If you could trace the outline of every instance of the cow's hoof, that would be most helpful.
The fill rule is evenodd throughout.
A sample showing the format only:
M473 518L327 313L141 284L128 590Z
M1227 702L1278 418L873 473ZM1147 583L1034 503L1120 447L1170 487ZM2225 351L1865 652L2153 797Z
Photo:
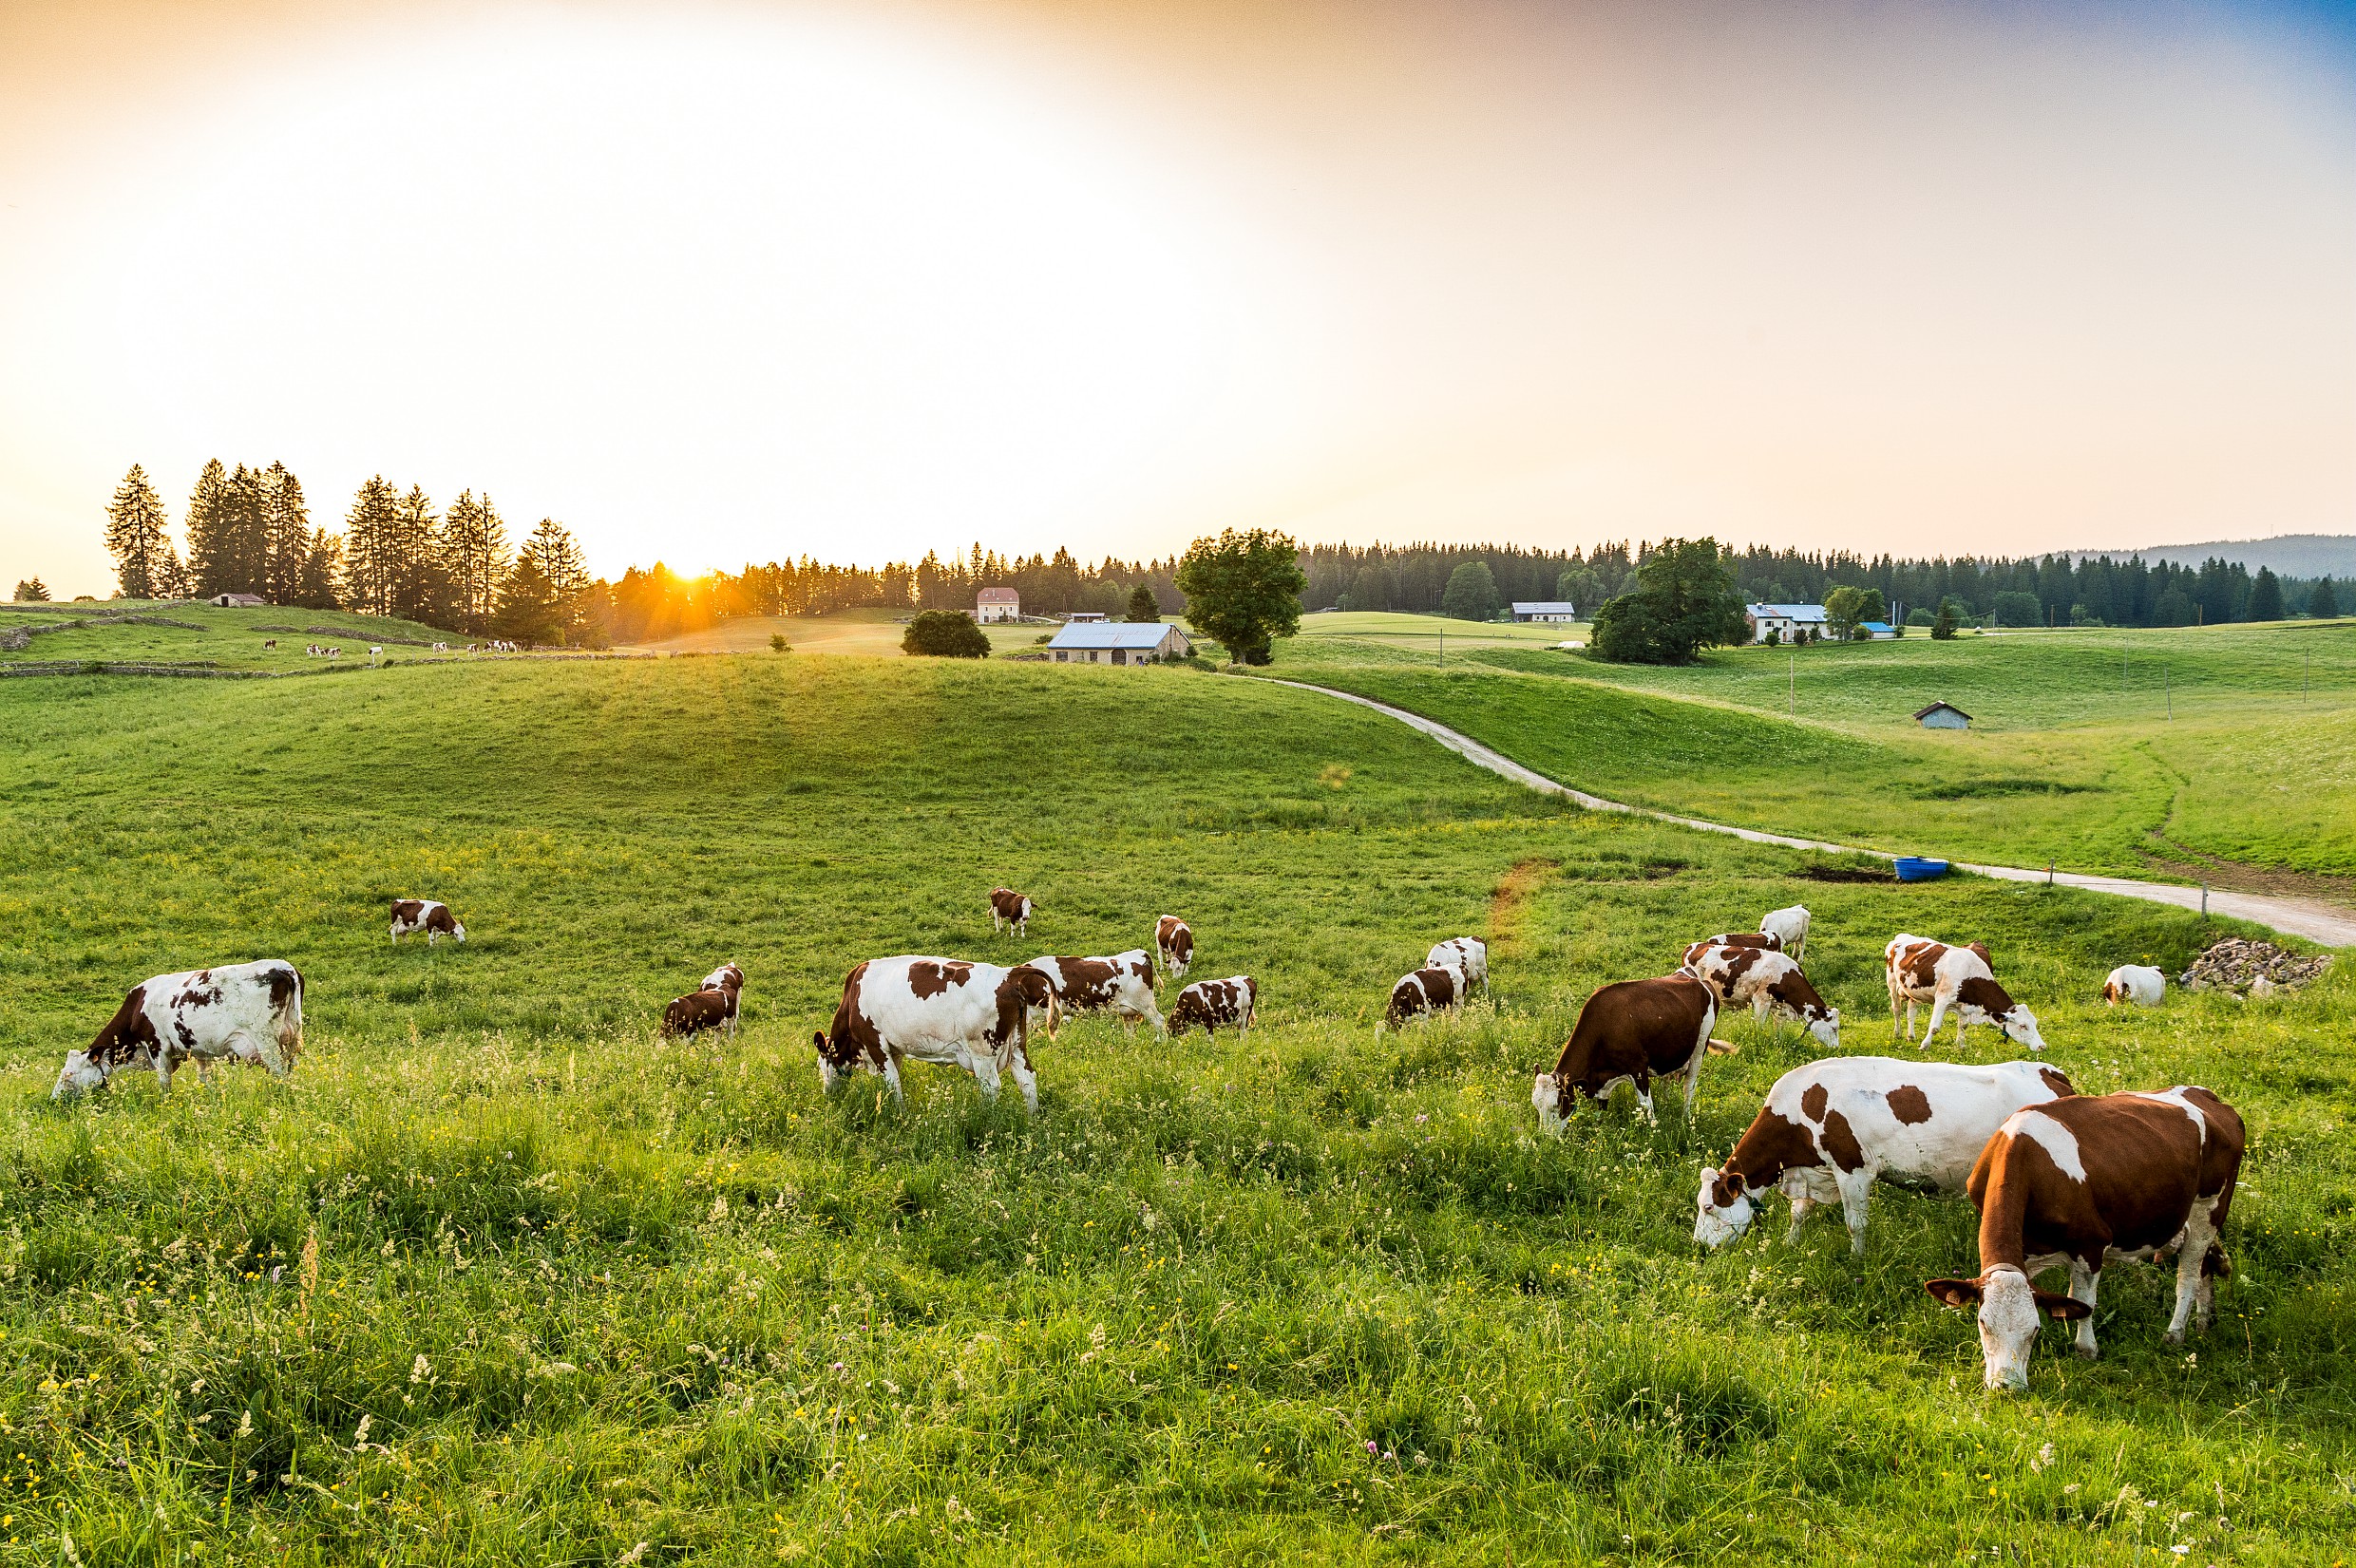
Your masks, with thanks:
M2080 1359L2091 1362L2099 1360L2100 1354L2099 1348L2080 1346L2075 1348L2076 1353Z
M2184 1334L2179 1331L2163 1332L2162 1344L2171 1347L2181 1347L2184 1342Z

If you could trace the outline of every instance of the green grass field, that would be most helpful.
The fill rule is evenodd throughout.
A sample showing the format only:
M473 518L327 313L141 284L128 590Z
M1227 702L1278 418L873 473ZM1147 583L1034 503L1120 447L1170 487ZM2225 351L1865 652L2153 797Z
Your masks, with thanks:
M2080 870L2152 874L2151 854L2180 860L2184 850L2258 867L2342 877L2356 875L2356 626L1984 636L1939 643L1924 637L1799 651L1720 650L1685 670L1618 666L1554 650L1475 650L1445 665L1372 642L1290 643L1272 673L1345 688L1439 718L1563 782L1617 799L1739 823L1896 851ZM1970 732L1924 732L1910 715L1940 696L1973 713ZM2120 691L2120 645L2130 646Z
M2152 1013L2107 1013L2092 998L2114 962L2182 963L2218 928L2161 907L1961 878L1917 887L1806 882L1806 857L1560 805L1475 770L1387 719L1316 695L1204 673L761 656L395 669L354 680L216 683L85 678L0 682L0 1562L1346 1561L2139 1562L2329 1563L2356 1535L2356 1159L2348 1141L2356 989L2346 970L2279 1004L2178 996ZM1709 1258L1690 1243L1696 1167L1723 1154L1804 1038L1721 1025L1745 1049L1709 1063L1695 1121L1586 1110L1562 1142L1537 1136L1528 1087L1595 984L1671 968L1680 944L1800 897L1817 912L1811 972L1848 1015L1847 1050L1885 1046L1878 949L1893 930L1982 935L2081 1088L2208 1083L2240 1106L2254 1131L2215 1334L2168 1353L2162 1278L2124 1265L2104 1277L2099 1365L2045 1334L2027 1396L1983 1395L1973 1329L1920 1289L1973 1261L1968 1206L1885 1192L1862 1265L1830 1219L1785 1248L1779 1214ZM1264 985L1260 1030L1166 1043L1091 1020L1038 1047L1042 1112L983 1105L963 1077L916 1067L904 1111L865 1082L827 1102L808 1045L850 963L897 951L999 958L1137 946L1165 910L1194 921L1200 976L1251 971ZM149 973L273 954L306 973L310 1037L290 1083L241 1070L170 1095L131 1078L69 1109L47 1100L58 1063ZM1442 935L1491 939L1497 998L1403 1035L1373 1032L1388 983ZM734 1043L657 1044L658 1009L723 958L750 972L746 1030ZM470 930L465 946L388 945L384 902L405 893L447 898ZM1004 880L1039 900L1030 942L991 936L982 895Z
M1537 623L1522 624L1469 621L1434 614L1378 612L1321 612L1302 617L1298 648L1317 649L1323 639L1333 638L1436 658L1481 650L1551 650L1565 640L1586 641L1590 629L1586 623Z
M64 660L176 665L219 670L319 672L328 667L303 651L309 643L341 647L340 665L367 664L370 645L384 647L387 664L435 657L430 645L442 641L463 651L466 637L395 618L279 607L225 610L203 604L108 601L102 605L55 607L55 612L0 611L0 638L14 631L37 629L21 650L0 646L0 667Z
M651 651L669 652L769 652L770 636L783 633L796 652L900 657L905 612L874 609L840 611L822 615L751 616L726 620L712 628L643 645ZM983 627L996 653L1027 651L1054 629L1042 626L996 623Z

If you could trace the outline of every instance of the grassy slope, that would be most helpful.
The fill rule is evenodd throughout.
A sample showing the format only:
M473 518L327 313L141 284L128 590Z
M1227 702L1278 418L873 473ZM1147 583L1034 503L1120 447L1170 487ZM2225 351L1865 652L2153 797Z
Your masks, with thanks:
M1474 771L1389 722L1315 696L1192 673L754 659L431 670L268 687L101 680L0 685L0 1279L10 1533L48 1561L63 1522L87 1560L369 1559L646 1561L1301 1559L1912 1561L2005 1543L2049 1562L2124 1560L2136 1543L2195 1542L2200 1560L2306 1563L2356 1533L2350 1307L2349 979L2261 1011L2206 998L2115 1016L2086 999L2121 956L2178 964L2203 937L2182 913L1961 879L1916 889L1794 885L1795 856L1560 807ZM1697 1260L1688 1240L1695 1166L1725 1149L1800 1044L1725 1027L1747 1049L1709 1067L1697 1125L1586 1116L1563 1143L1533 1136L1527 1079L1597 982L1663 970L1682 940L1798 896L1818 911L1816 976L1852 1013L1851 1049L1877 1046L1878 945L1895 928L1985 934L2083 1086L2207 1081L2242 1105L2257 1132L2219 1332L2191 1360L2160 1351L2161 1283L2130 1268L2104 1281L2102 1364L2068 1363L2049 1332L2026 1399L1984 1398L1969 1325L1921 1294L1921 1278L1969 1265L1968 1210L1889 1193L1862 1269L1825 1222L1786 1250L1778 1214L1727 1256ZM908 1110L818 1095L808 1039L849 962L881 952L1105 951L1134 944L1165 908L1195 919L1203 973L1258 973L1266 1026L1248 1042L1131 1038L1093 1021L1041 1048L1042 1116L979 1105L969 1082L919 1067ZM59 1056L146 973L263 953L294 958L310 978L311 1042L290 1086L246 1072L162 1100L139 1082L61 1113L44 1098ZM1403 1036L1370 1033L1386 985L1439 934L1492 937L1501 1004ZM726 956L753 976L739 1043L657 1047L647 1032L659 1004ZM383 899L414 891L449 897L475 939L431 952L383 940ZM1032 945L990 936L979 896L1005 879L1041 901ZM319 1286L298 1285L315 1226Z
M844 653L900 658L904 629L896 611L854 610L815 616L752 616L727 620L712 628L644 645L654 651L676 652L767 652L771 635L783 633L796 652ZM1036 625L1008 625L998 623L982 628L998 652L1026 650L1054 629Z
M1585 623L1483 623L1420 614L1360 612L1313 614L1302 619L1299 635L1309 644L1325 637L1355 639L1435 656L1444 647L1451 652L1483 648L1550 649L1563 640L1584 640L1590 630Z
M36 633L23 651L0 650L0 664L67 659L119 662L191 663L238 670L318 670L319 662L304 653L306 643L340 645L345 660L364 659L371 641L386 648L389 662L428 657L428 649L385 642L389 638L426 643L466 640L449 633L393 618L276 607L231 610L180 603L133 605L110 600L103 609L125 610L186 625L168 626L93 615L84 618L65 614L0 613L0 633L20 627L61 627ZM332 627L341 635L317 635L302 630L314 626ZM272 639L280 645L274 651L261 646Z
M2144 714L2110 720L2081 717L2102 704L2085 694L2115 652L2070 634L1887 643L1810 651L1799 658L1800 725L1783 717L1786 654L1723 650L1689 671L1618 667L1552 652L1481 651L1448 668L1366 643L1291 644L1279 673L1338 685L1443 718L1543 770L1596 792L1744 823L1910 851L2141 873L2151 833L2225 858L2318 872L2356 873L2356 816L2345 808L2356 769L2356 731L2345 721L2356 682L2356 628L2307 633L2316 652L2311 694L2270 690L2292 634L2239 631L2141 634L2189 684L2173 722ZM1936 691L1948 691L1980 721L1969 733L1925 732L1900 717ZM2131 655L2130 671L2161 663L2155 652Z

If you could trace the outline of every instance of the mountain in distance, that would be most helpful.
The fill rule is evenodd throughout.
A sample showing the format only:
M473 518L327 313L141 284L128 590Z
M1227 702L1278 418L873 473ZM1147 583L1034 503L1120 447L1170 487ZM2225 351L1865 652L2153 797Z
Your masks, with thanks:
M2270 567L2280 576L2313 579L2327 575L2338 579L2356 577L2356 535L2292 534L2250 540L2218 541L2110 550L2075 550L2062 553L2074 561L2105 556L2117 561L2138 556L2148 564L2162 561L2196 568L2211 557L2240 563L2252 573L2262 566Z

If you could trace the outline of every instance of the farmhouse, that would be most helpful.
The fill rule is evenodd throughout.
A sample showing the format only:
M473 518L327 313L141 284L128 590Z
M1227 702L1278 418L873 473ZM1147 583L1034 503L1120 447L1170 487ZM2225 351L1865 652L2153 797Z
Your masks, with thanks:
M1745 607L1753 643L1764 642L1771 633L1776 633L1781 642L1790 642L1803 630L1814 635L1821 635L1826 632L1827 616L1822 604L1775 604L1756 603Z
M1967 729L1971 721L1971 716L1946 701L1937 701L1912 715L1922 727L1928 728Z
M1193 652L1189 639L1177 626L1166 623L1082 622L1075 620L1063 626L1049 645L1054 662L1104 663L1117 665L1137 665L1186 657Z
M224 608L258 608L267 606L267 601L260 595L243 593L224 593L213 596L208 602L214 606Z
M1574 604L1568 601L1512 601L1511 608L1514 621L1518 623L1567 623L1577 619Z
M1857 630L1861 636L1868 640L1879 638L1894 638L1899 634L1892 623L1886 621L1859 621Z
M975 618L978 624L996 621L1015 621L1020 618L1019 595L1017 590L1002 587L988 587L978 590Z

